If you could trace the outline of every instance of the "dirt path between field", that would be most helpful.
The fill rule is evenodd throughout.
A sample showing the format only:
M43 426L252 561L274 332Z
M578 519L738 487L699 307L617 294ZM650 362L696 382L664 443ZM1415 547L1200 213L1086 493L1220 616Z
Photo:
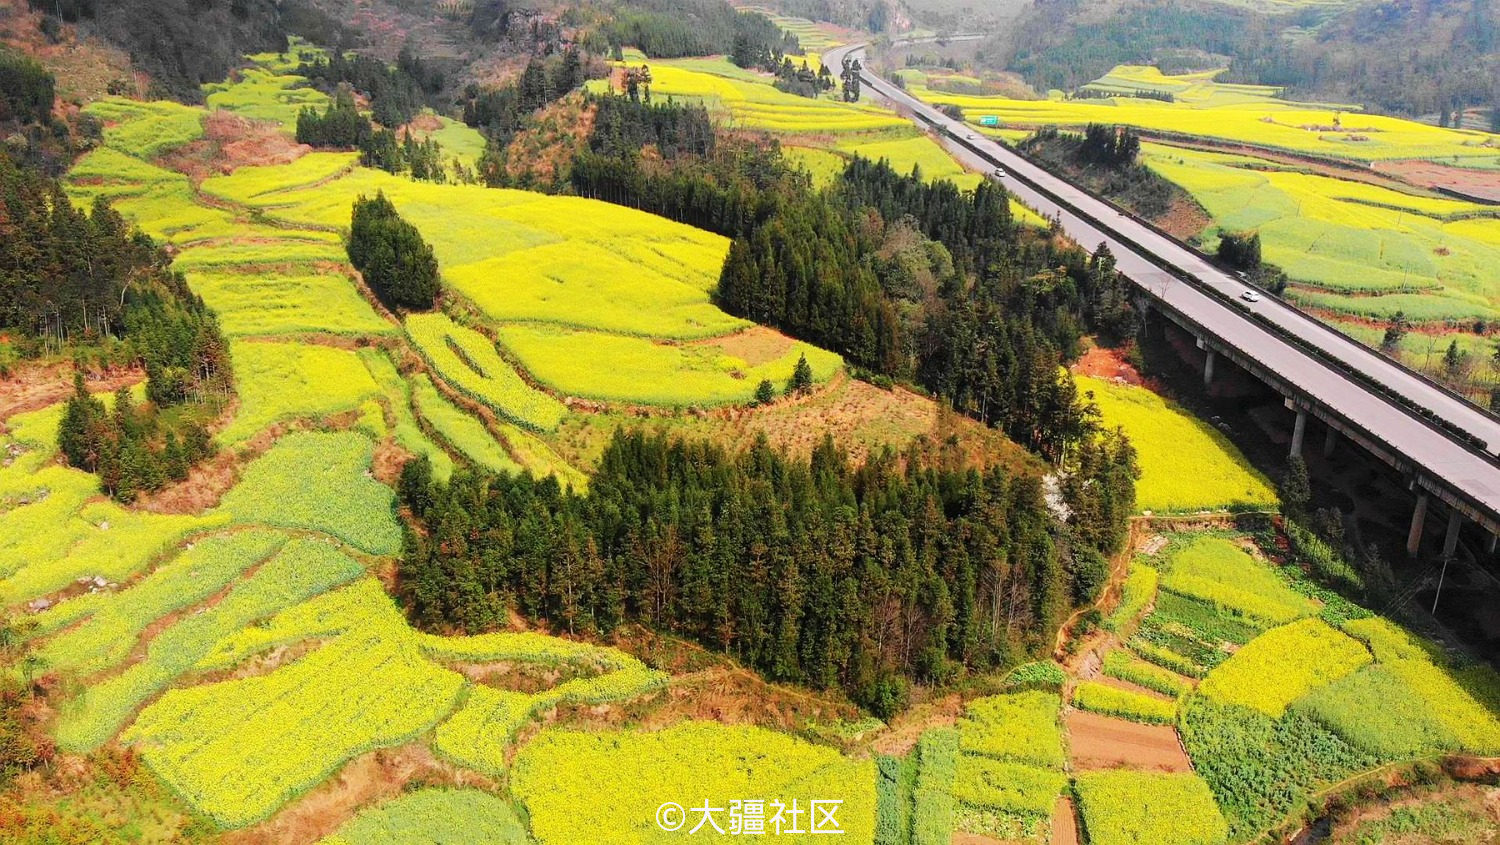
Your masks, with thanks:
M1068 731L1073 772L1123 767L1162 772L1191 772L1191 764L1173 727L1141 724L1073 709L1065 713L1064 720Z
M1060 796L1057 801L1052 818L1051 833L1051 845L1080 845L1080 836L1075 811L1072 800L1066 796Z
M416 779L427 785L495 787L487 778L452 766L440 760L423 744L410 745L366 753L348 762L339 772L299 799L287 805L271 819L245 830L224 834L222 841L231 845L279 845L283 843L314 843L329 835L361 809L397 795L406 784Z
M1071 673L1076 673L1080 664L1096 652L1101 653L1109 644L1113 637L1109 632L1101 630L1095 631L1084 644L1070 649L1069 642L1075 625L1084 614L1095 609L1102 611L1117 605L1128 572L1129 564L1138 549L1151 532L1150 523L1140 518L1131 518L1127 540L1121 552L1117 554L1111 562L1111 574L1108 582L1097 600L1091 605L1077 609L1059 629L1054 644L1054 658Z

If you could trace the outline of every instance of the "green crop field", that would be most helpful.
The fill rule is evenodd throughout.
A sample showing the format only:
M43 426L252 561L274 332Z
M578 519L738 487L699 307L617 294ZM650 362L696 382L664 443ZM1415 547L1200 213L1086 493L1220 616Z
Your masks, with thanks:
M1263 509L1274 508L1278 502L1273 487L1262 474L1250 466L1238 449L1216 428L1145 388L1114 383L1089 376L1074 376L1080 392L1092 395L1105 427L1120 427L1129 437L1137 453L1142 475L1137 487L1137 506L1144 511L1174 512L1230 508Z
M89 531L0 532L9 542L46 537L51 553L32 543L4 550L19 556L0 584L17 602L86 571L125 581L137 570L145 574L118 591L82 593L40 613L33 637L51 672L96 683L71 685L59 708L56 736L61 747L74 751L94 750L117 736L192 809L221 827L237 828L264 818L319 784L355 755L432 733L447 716L460 712L467 683L453 665L497 660L588 666L591 673L530 696L529 714L567 701L589 705L624 700L660 684L664 677L624 654L528 633L452 639L413 632L379 582L366 573L362 552L390 556L400 545L390 489L368 477L372 444L355 432L305 432L286 435L250 463L216 509L200 517L138 514L95 501L89 476L48 463L59 415L56 407L7 419L8 447L18 458L0 469L0 491L48 489L52 494L0 512L7 529L41 515L57 524L73 519L110 542L95 551ZM352 842L385 828L392 837L432 822L433 808L386 806L351 825ZM215 674L299 642L317 646L304 657L246 677L215 681ZM487 743L471 736L460 744L467 756L504 754L508 740ZM363 357L384 384L396 375L383 355L370 349ZM147 642L137 640L160 621L166 623Z
M367 348L359 351L360 357L381 390L391 425L391 434L397 445L415 455L427 457L432 466L434 478L445 483L451 476L454 464L450 455L430 439L419 425L412 407L411 384L401 376L389 357L379 349Z
M1123 585L1121 599L1115 610L1105 620L1104 627L1110 631L1121 632L1133 626L1147 606L1156 598L1159 581L1159 571L1153 567L1137 562L1132 562L1126 579Z
M442 314L413 314L406 319L407 333L422 354L441 376L471 398L524 425L543 431L555 429L566 412L566 408L554 398L528 385L509 363L500 358L492 341L475 331L458 325Z
M1381 666L1386 668L1415 696L1421 699L1425 710L1446 732L1457 740L1457 747L1474 753L1494 754L1500 751L1500 678L1486 666L1460 667L1432 646L1386 620L1371 618L1346 622L1345 631L1368 645Z
M417 413L445 441L475 464L495 472L518 472L522 469L477 418L466 413L440 394L428 376L419 374L412 382L412 399Z
M105 124L104 139L106 144L145 158L149 158L203 137L203 110L166 100L144 102L112 97L98 100L90 106L90 113Z
M1170 696L1177 697L1191 690L1191 684L1181 676L1161 668L1141 659L1133 657L1127 652L1119 650L1112 650L1105 655L1102 670L1104 674Z
M219 432L218 439L225 444L234 444L252 437L271 424L297 418L319 418L335 413L356 409L364 401L379 395L379 389L356 353L332 347L288 342L236 342L231 345L236 385L240 400L240 409L230 426Z
M1257 625L1280 624L1316 613L1316 609L1310 601L1293 590L1238 545L1227 539L1209 536L1198 538L1173 554L1162 587L1175 593L1209 602L1223 611L1248 620Z
M394 496L390 489L364 474L372 456L372 445L368 438L355 433L300 432L283 437L271 450L247 465L240 483L223 498L220 507L239 521L318 531L340 538L371 554L392 554L399 550L401 540L392 515Z
M1314 718L1358 747L1385 758L1398 760L1424 756L1459 745L1457 740L1432 713L1427 702L1386 665L1368 666L1310 693L1295 704L1296 709Z
M1251 707L1274 717L1282 716L1289 704L1306 694L1351 673L1372 660L1371 655L1360 643L1317 619L1306 619L1270 631L1252 641L1206 677L1200 687L1202 694L1214 701Z
M229 584L252 565L264 559L285 540L274 532L252 530L208 537L156 569L120 595L94 592L51 608L38 619L39 632L48 633L61 629L38 653L48 666L57 670L87 674L116 664L126 657L135 639L155 620L177 610L204 601Z
M973 699L956 725L956 753L949 759L949 731L928 731L919 747L921 762L915 808L915 842L947 842L945 831L957 830L984 836L1033 839L1046 829L1055 804L1067 781L1063 768L1065 758L1060 720L1061 696L1043 688ZM1007 683L1049 687L1065 680L1056 664L1040 663L1019 667L1007 676ZM951 796L933 797L932 780L940 780Z
M882 140L859 142L841 141L837 149L873 160L887 160L898 173L911 173L915 166L928 179L942 179L955 182L963 189L972 189L986 178L981 174L964 169L931 137L925 134L894 140Z
M960 754L957 761L953 791L964 810L973 809L1025 816L1050 817L1057 799L1068 781L1064 772L970 754Z
M746 78L743 70L733 66L727 59L711 60L695 59L682 63L678 61L651 61L653 97L701 102L736 128L768 131L780 134L832 134L863 133L908 126L906 120L872 103L845 104L833 96L811 99L771 88L769 76L754 80Z
M287 52L257 54L248 57L255 66L239 70L233 79L220 83L210 83L204 86L205 104L212 109L223 109L251 119L278 123L288 134L294 129L296 116L301 109L309 106L320 110L327 106L329 98L309 85L306 79L294 74L299 64L324 56L324 52L295 37L290 40Z
M77 751L92 749L104 743L134 717L138 708L190 669L224 637L291 602L303 600L359 576L363 571L357 562L327 544L314 540L292 541L248 577L234 585L224 599L202 613L191 615L152 639L143 659L87 689L63 708L57 736L60 746Z
M1043 691L1030 691L982 698L972 701L958 724L961 751L1047 767L1060 766L1064 759L1058 713L1061 702L1056 694Z
M287 274L243 272L218 272L207 270L189 273L189 284L219 316L220 324L225 333L232 336L263 336L321 332L359 336L389 333L395 330L394 326L382 320L359 294L353 282L346 276L326 273Z
M142 746L146 764L199 810L224 827L240 827L266 817L283 803L322 782L346 760L362 752L407 741L430 729L449 712L463 682L462 675L412 658L407 647L380 637L346 634L270 674L171 691L146 709L122 738Z
M445 157L445 163L450 163L456 159L463 167L473 170L486 147L486 138L479 130L444 115L436 115L426 111L411 127L411 134L419 140L432 140L439 144ZM434 121L439 125L434 129L428 129L417 125L429 120Z
M647 336L694 338L720 335L747 325L713 307L708 299L729 244L721 237L616 205L596 201L463 186L417 183L362 168L332 181L307 187L276 188L303 178L278 172L285 167L243 168L230 176L205 180L205 192L259 208L298 227L346 226L354 197L383 191L432 243L447 282L496 321L547 322Z

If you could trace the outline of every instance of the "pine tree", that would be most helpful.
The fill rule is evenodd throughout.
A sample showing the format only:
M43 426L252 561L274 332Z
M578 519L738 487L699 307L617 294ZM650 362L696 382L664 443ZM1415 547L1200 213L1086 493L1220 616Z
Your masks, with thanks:
M176 433L169 430L166 436L162 456L162 464L163 470L168 478L174 481L180 481L187 478L189 470L189 464Z
M90 472L97 470L102 444L100 440L101 424L105 417L104 405L87 391L82 372L74 372L74 395L69 399L59 426L58 440L59 448L71 466Z
M1389 354L1395 353L1399 348L1400 343L1407 333L1409 327L1403 311L1398 310L1393 316L1384 333L1380 347Z
M1443 366L1444 372L1450 379L1459 379L1467 368L1469 354L1460 350L1456 339L1451 341L1445 352L1443 359Z
M757 386L754 397L754 403L758 405L766 405L774 401L774 387L769 379L763 379Z
M814 384L813 374L804 354L801 354L794 368L792 375L787 384L785 392L787 396L798 395L811 391Z
M431 462L427 455L420 455L404 465L400 474L397 487L400 498L410 506L414 514L419 516L424 515L432 500L431 486L432 482Z
M1289 458L1288 464L1281 479L1280 492L1284 512L1290 517L1299 519L1306 515L1306 511L1311 499L1310 480L1305 462L1301 456L1294 455Z

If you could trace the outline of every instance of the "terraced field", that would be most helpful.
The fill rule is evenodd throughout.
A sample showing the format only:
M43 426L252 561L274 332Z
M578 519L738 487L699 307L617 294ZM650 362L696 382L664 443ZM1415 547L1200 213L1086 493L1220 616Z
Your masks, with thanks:
M1489 269L1500 259L1500 211L1491 205L1410 193L1285 167L1278 169L1257 158L1147 144L1144 160L1150 168L1185 188L1213 217L1218 230L1259 232L1265 260L1284 268L1295 284L1290 295L1304 306L1339 316L1388 319L1400 311L1413 322L1490 320L1500 316L1500 292ZM1216 230L1204 234L1205 247L1212 249L1217 240Z
M1208 73L1165 78L1153 68L1122 66L1095 83L1104 92L1160 91L1173 94L1173 103L1127 96L1098 99L1064 99L1060 93L1042 101L957 94L932 87L926 74L910 69L900 72L910 92L928 102L959 107L977 125L981 116L993 116L1009 127L1082 126L1092 122L1133 126L1146 131L1204 138L1359 162L1407 159L1433 159L1473 167L1493 167L1500 163L1500 149L1490 133L1436 127L1401 119L1361 113L1356 105L1305 103L1281 99L1276 88L1218 83Z
M0 516L4 537L30 542L4 550L9 563L0 584L7 606L54 594L81 576L108 578L112 589L87 592L54 604L37 617L37 648L50 669L91 683L73 686L60 704L57 737L63 748L81 752L117 740L132 747L186 805L223 828L240 828L270 816L365 751L404 745L458 717L471 684L457 668L500 660L581 668L590 674L529 697L513 726L562 701L596 704L635 696L660 684L664 677L622 653L533 634L502 634L452 639L412 631L369 567L400 547L391 489L368 477L374 443L360 431L288 434L250 464L216 509L197 516L156 516L97 501L93 477L53 462L58 407L6 419L2 446L17 459L0 468L0 488L23 496ZM350 841L370 841L361 831L368 827L453 822L403 804L351 822ZM468 735L456 748L502 761L509 734ZM258 668L242 678L213 680L249 663ZM414 812L420 821L399 821Z
M700 102L732 127L770 132L780 137L790 158L804 165L818 185L830 183L855 154L874 160L887 159L898 172L909 173L915 165L928 179L945 179L971 189L984 177L961 167L934 139L912 127L909 122L871 101L849 104L837 100L837 90L816 100L776 91L769 76L739 68L721 57L650 61L654 80L653 96L669 95L676 101ZM1013 202L1013 213L1024 222L1045 226L1045 221L1025 206ZM645 61L643 56L627 54L627 65ZM599 91L608 83L600 81L590 84Z
M489 189L420 185L358 168L350 154L308 154L281 166L249 167L198 184L157 156L202 135L203 109L106 99L93 108L108 125L105 145L84 158L67 182L75 202L108 195L127 218L177 247L176 266L219 313L232 347L238 401L214 436L238 464L216 504L194 513L157 514L100 500L94 478L55 462L60 405L5 419L0 444L10 458L0 469L0 598L12 607L37 599L51 601L31 636L49 668L67 677L55 734L70 753L117 746L133 749L175 799L212 828L239 829L271 823L378 750L435 755L446 768L505 779L516 740L559 708L596 708L650 695L667 677L623 653L537 633L444 638L412 630L379 579L402 544L392 489L378 477L386 448L428 456L439 478L466 462L496 470L551 474L578 490L588 481L545 440L571 412L557 395L582 395L678 407L745 402L760 377L784 380L802 354L826 380L843 368L838 357L733 319L708 302L727 243L716 236L607 204ZM441 312L394 320L362 293L339 240L354 196L383 189L435 244L462 325ZM331 841L366 842L443 835L484 835L500 841L576 842L546 825L549 804L540 793L432 789L351 812ZM745 740L811 761L781 781L754 776L746 785L803 789L846 801L850 829L868 835L875 815L870 765L792 737L760 731ZM315 93L295 86L290 57L268 56L237 80L210 90L211 103L257 119L284 119ZM697 752L686 739L647 733L633 760L650 772L675 755ZM474 673L503 662L541 679L520 692L485 685ZM567 389L539 387L512 359L528 360ZM473 327L520 338L518 355ZM591 342L605 358L563 364ZM608 358L623 349L641 364L623 371ZM84 577L108 586L79 594L71 585ZM699 745L730 748L711 735Z
M769 428L798 449L824 430L859 429L862 448L950 434L927 400L846 380L837 356L728 317L709 303L724 240L615 206L510 191L418 184L357 167L349 154L317 154L195 182L156 157L201 133L203 110L103 100L107 140L69 176L74 200L110 195L129 218L177 247L177 266L220 314L231 340L238 400L214 435L234 463L207 505L176 514L126 508L97 496L96 480L55 460L59 405L6 418L0 433L0 602L13 609L42 598L28 644L60 680L55 738L66 753L128 748L204 835L225 829L271 840L295 822L303 838L339 843L466 841L561 843L676 839L654 827L660 803L839 800L841 827L852 842L949 843L955 833L1044 843L1057 819L1079 817L1090 842L1241 842L1281 822L1320 788L1380 764L1449 752L1500 753L1500 678L1258 559L1238 536L1184 537L1135 567L1107 627L1119 638L1096 677L1076 678L1052 662L1022 665L940 723L914 725L915 747L871 758L866 745L884 726L799 720L797 730L838 742L684 715L683 684L711 683L701 714L714 714L738 669L674 676L618 649L534 632L445 637L412 629L385 583L403 540L390 485L394 453L427 455L440 479L467 465L551 475L578 490L594 435L638 416L750 438ZM1147 501L1164 510L1273 505L1268 488L1223 442L1171 408L1098 382L1106 420L1140 431ZM449 311L392 317L370 302L345 263L340 237L353 197L382 190L436 247ZM1080 711L1127 730L1180 731L1195 771L1089 767L1089 736L1069 727ZM294 58L268 55L236 82L212 89L210 105L281 121L309 96L288 73ZM742 406L760 379L783 380L803 355L829 390L753 413ZM925 140L890 133L843 140L942 173ZM1184 451L1214 474L1196 500L1170 480ZM361 792L361 774L376 769L388 780L386 792ZM1173 450L1147 436L1146 416L1171 432Z
M769 77L753 76L722 58L715 59L651 60L653 97L701 103L736 128L768 131L780 134L846 134L906 128L908 124L903 118L873 103L843 103L834 96L811 99L777 90L769 84ZM627 56L627 63L640 64L644 56Z
M720 237L607 203L467 186L422 184L359 167L352 153L308 153L282 165L245 167L198 183L151 160L154 154L202 135L202 109L107 99L92 107L107 124L105 146L83 158L69 176L69 191L80 204L104 195L141 228L180 247L175 265L218 314L233 343L240 409L217 438L229 446L247 441L268 426L358 412L371 421L372 434L384 437L388 422L401 448L431 456L444 476L450 462L417 422L439 429L443 440L485 466L559 473L581 488L584 477L526 431L550 433L569 411L559 399L570 396L673 407L747 402L760 378L786 379L799 356L807 353L822 381L842 367L837 358L810 347L790 346L775 360L747 360L690 342L733 338L750 324L719 311L708 300L728 243ZM349 340L400 345L401 328L373 308L347 265L340 239L354 197L384 191L434 244L453 302L473 305L487 331L517 338L520 350L500 349L490 337L436 315L412 316L403 334L450 389L494 410L500 422L483 437L428 395L427 413L412 415L410 394L368 357L346 347ZM256 120L283 118L309 95L288 71L294 58L268 56L233 82L212 88L211 102ZM523 353L544 375L518 372L513 364ZM625 355L624 371L610 358Z

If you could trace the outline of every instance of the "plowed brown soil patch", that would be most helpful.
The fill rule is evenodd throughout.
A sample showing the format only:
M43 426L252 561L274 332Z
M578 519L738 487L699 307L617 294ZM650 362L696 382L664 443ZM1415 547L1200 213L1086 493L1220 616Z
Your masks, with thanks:
M309 146L297 143L270 122L250 120L227 111L217 110L208 113L204 119L204 137L176 149L162 157L162 165L186 174L196 183L210 176L230 173L239 167L284 164L294 161L312 150Z
M415 132L420 133L433 132L442 128L442 121L434 114L424 113L416 116L405 127L406 132Z
M1085 351L1072 367L1073 372L1097 378L1124 382L1133 385L1142 385L1144 380L1141 375L1123 356L1121 350L1095 346Z
M1172 198L1166 212L1152 220L1156 225L1178 239L1189 240L1205 230L1213 222L1213 218L1191 196L1177 195Z
M1175 730L1169 726L1143 725L1121 719L1074 710L1065 716L1074 769L1080 771L1124 767L1167 772L1185 772L1191 770L1191 765L1179 742Z
M237 453L227 449L221 451L211 459L193 466L185 480L171 484L159 491L142 497L138 502L139 508L157 513L198 514L216 506L222 497L238 481L238 467L240 459Z
M1379 161L1373 164L1373 170L1389 174L1418 185L1453 190L1478 199L1500 202L1500 171L1476 170L1449 166L1422 160Z
M42 367L26 367L0 381L0 421L16 414L40 409L64 400L73 392L73 371L70 365L54 365ZM145 378L144 370L137 368L86 373L86 384L91 392L111 392L123 386L132 386Z
M793 344L792 339L772 329L756 326L734 334L696 342L691 345L711 346L721 350L724 354L744 360L750 366L757 366L780 358L790 350Z

